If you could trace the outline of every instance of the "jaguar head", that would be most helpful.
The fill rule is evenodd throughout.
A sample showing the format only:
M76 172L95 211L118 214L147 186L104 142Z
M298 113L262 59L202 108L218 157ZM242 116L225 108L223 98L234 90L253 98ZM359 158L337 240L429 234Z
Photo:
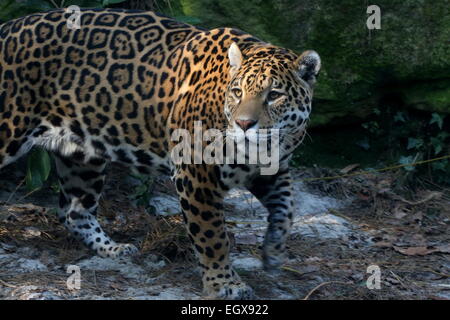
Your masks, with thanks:
M228 121L228 130L237 134L245 134L250 141L263 129L267 129L266 134L274 129L278 130L280 139L290 145L290 152L300 143L305 133L305 127L311 111L311 103L314 83L321 67L320 56L314 51L306 51L299 56L288 50L270 45L265 45L247 50L244 55L236 43L232 43L228 51L231 80L227 88L224 111Z

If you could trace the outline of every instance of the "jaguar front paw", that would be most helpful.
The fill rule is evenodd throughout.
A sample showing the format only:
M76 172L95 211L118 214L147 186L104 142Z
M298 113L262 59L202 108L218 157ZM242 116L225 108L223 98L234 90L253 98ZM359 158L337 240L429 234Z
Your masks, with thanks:
M285 252L271 252L267 249L263 251L263 267L265 271L269 272L273 272L278 271L280 267L284 264L287 258L287 256Z
M117 258L134 255L138 253L138 251L139 251L137 247L131 244L121 243L115 243L105 247L98 248L96 251L98 255L104 258Z
M235 282L223 283L221 284L206 290L206 294L205 299L223 300L247 300L254 299L255 295L253 289L249 286L243 282L239 281L233 281Z

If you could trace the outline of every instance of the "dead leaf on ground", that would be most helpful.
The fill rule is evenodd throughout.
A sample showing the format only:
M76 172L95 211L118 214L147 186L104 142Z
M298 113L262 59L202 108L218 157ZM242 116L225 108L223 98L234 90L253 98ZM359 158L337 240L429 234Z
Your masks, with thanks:
M408 213L399 208L395 208L394 213L394 217L397 219L401 219L408 215Z
M362 191L356 193L357 196L360 200L367 201L371 199L370 193L366 190L362 190Z
M340 170L340 173L345 174L347 174L355 169L361 165L357 163L355 164L351 164L347 166Z
M445 244L447 245L444 245L433 247L428 246L428 247L423 246L413 247L402 248L402 247L393 246L394 250L402 254L406 255L413 256L417 255L422 256L434 253L450 253L450 244Z

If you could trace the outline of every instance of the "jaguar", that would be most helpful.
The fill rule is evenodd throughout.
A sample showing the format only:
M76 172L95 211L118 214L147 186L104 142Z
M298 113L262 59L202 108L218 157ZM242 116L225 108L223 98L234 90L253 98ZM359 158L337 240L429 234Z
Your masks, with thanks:
M119 162L144 174L170 174L176 188L188 235L199 262L205 297L225 299L244 299L254 297L253 291L232 268L230 257L230 241L225 224L223 199L231 188L245 187L268 209L268 226L262 248L262 259L265 270L276 270L286 259L286 243L294 212L292 181L288 164L293 152L303 139L311 110L313 89L321 64L320 56L311 49L300 54L265 42L245 32L232 28L219 28L208 30L183 23L154 12L116 9L81 9L78 27L68 24L73 13L61 9L28 15L0 25L0 168L5 167L37 146L53 152L60 186L58 218L74 236L100 256L114 258L136 253L139 249L133 244L117 243L105 233L96 218L99 198L102 192L108 162ZM279 167L275 174L261 175L261 164L234 163L174 162L172 152L177 144L171 137L179 128L191 133L199 121L203 130L218 129L225 140L230 133L244 134L264 129L279 131Z

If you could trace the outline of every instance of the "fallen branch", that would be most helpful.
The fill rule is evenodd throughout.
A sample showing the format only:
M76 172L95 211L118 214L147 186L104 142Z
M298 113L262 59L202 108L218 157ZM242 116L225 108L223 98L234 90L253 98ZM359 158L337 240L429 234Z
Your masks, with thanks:
M440 192L431 192L423 199L415 202L407 200L400 196L393 193L390 193L393 198L397 200L399 200L406 203L410 205L418 205L426 202L433 199L439 199L442 195L442 193Z
M12 288L17 288L17 286L12 285L0 279L0 284L1 284L7 287Z

